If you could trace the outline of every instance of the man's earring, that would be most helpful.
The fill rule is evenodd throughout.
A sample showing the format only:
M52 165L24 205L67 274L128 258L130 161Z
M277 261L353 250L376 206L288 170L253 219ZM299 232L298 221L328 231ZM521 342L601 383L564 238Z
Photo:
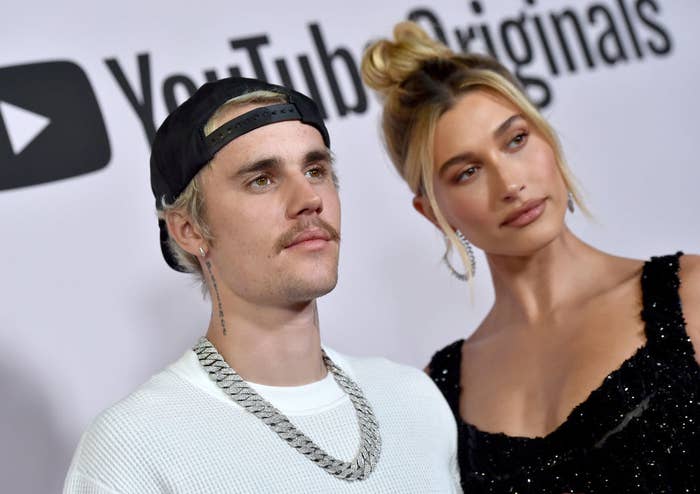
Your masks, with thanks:
M199 252L202 258L206 258L207 253L205 249L201 246L199 248Z
M567 206L569 211L572 213L575 211L574 200L573 193L569 191L568 194Z
M459 241L466 251L471 266L470 272L461 273L454 268L450 262L448 255L449 253L449 249L447 249L443 257L443 261L446 265L453 276L462 281L466 281L475 275L475 258L472 246L468 240L464 236L460 230L456 230L455 233Z

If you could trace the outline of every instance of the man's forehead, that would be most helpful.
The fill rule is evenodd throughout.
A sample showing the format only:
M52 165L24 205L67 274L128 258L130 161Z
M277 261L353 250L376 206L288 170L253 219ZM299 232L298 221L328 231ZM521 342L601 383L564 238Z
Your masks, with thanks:
M296 120L278 122L262 126L232 140L223 147L214 157L214 162L226 161L237 168L252 162L263 161L273 161L281 165L285 163L294 164L308 161L312 158L316 161L323 159L331 161L331 152L326 146L322 136L316 128Z

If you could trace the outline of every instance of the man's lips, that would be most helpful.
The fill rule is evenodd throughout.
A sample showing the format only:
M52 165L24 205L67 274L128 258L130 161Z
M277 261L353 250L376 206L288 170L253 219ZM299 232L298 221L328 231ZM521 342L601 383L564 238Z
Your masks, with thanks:
M310 248L322 248L330 241L340 242L340 236L336 229L332 225L320 218L317 217L303 223L298 223L280 236L275 244L275 252L280 253L286 249L299 245L304 245Z
M285 248L289 248L302 243L307 242L314 241L318 240L327 241L331 240L331 235L326 231L322 229L316 228L311 228L301 232L292 239L290 243L285 246Z
M542 213L544 211L546 198L536 199L527 201L519 208L510 213L501 224L500 226L514 226L516 227L525 226L536 220Z

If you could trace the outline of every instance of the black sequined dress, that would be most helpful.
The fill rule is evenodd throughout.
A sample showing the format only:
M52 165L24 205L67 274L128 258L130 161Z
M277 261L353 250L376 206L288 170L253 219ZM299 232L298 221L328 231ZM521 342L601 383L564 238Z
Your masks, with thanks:
M466 494L493 493L501 494L596 493L700 493L700 367L694 358L694 349L687 335L678 290L680 284L678 276L680 253L672 256L654 257L644 265L642 277L643 307L641 316L645 323L646 344L604 379L603 383L575 408L563 424L546 436L534 438L514 437L499 433L489 433L461 420L459 413L461 346L463 340L457 341L436 353L430 363L431 376L446 397L459 423L459 459L463 488Z

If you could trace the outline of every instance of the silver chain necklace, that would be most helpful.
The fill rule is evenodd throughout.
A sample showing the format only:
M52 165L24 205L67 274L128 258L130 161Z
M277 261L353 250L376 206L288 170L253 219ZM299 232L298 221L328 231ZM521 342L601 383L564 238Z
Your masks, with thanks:
M207 372L212 380L237 403L272 429L279 437L328 473L342 480L351 481L367 479L377 464L381 449L381 439L378 423L371 407L357 384L353 381L322 351L322 357L327 368L343 391L348 395L354 407L358 421L360 436L359 448L353 460L349 462L339 460L330 455L293 425L289 419L248 385L225 361L213 345L206 337L202 337L193 349L197 355L202 366Z

